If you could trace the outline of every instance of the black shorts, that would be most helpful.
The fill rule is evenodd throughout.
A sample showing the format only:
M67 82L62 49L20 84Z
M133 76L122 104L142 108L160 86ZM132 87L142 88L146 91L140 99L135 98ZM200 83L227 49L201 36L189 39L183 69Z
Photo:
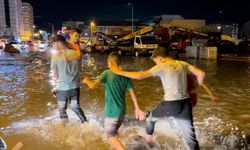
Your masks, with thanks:
M183 111L187 111L187 113L190 113L191 109L191 106L189 98L187 99L171 101L163 101L151 112L153 117L161 118L163 117L178 116L180 114L186 113Z

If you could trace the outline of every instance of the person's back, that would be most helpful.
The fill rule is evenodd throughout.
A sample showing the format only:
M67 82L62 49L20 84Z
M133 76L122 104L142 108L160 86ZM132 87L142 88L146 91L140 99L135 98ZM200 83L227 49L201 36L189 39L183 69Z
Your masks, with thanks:
M74 50L68 49L64 49L54 57L54 63L51 65L56 65L59 74L58 79L58 89L63 90L68 90L80 87L80 83L79 68L79 63L77 60L65 61L65 57L68 58L72 57L77 54L76 53Z
M115 74L111 71L109 70L107 70L103 72L99 78L100 82L104 84L105 84L105 117L118 117L126 113L126 109L125 94L128 89L132 88L132 86L131 79L121 76Z
M187 66L188 68L187 63L183 62L184 61L170 60L171 61L163 62L157 65L150 70L153 75L155 76L159 76L161 79L163 85L164 91L164 100L168 101L185 99L189 97L189 95L187 89L187 73L188 71Z

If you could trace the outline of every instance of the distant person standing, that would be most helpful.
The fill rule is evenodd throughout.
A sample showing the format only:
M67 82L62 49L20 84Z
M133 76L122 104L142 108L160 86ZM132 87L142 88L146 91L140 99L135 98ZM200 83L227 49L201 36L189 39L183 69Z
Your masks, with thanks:
M164 47L160 47L155 49L153 53L152 58L156 64L155 66L150 69L146 71L138 72L130 72L122 71L119 67L115 66L110 67L113 72L119 75L138 80L153 76L157 76L160 77L163 86L164 92L164 96L163 100L149 115L146 122L146 133L145 140L152 143L155 123L162 118L167 117L171 122L175 121L182 132L183 137L186 145L186 148L192 150L199 150L199 145L195 135L195 132L193 124L192 108L189 97L190 99L189 93L187 89L187 74L190 73L196 76L198 84L197 88L203 84L205 73L201 70L185 62L171 59L168 55L167 51ZM195 88L191 93L197 91Z
M71 100L71 108L80 119L83 124L87 121L86 117L84 113L80 107L80 81L79 66L79 62L80 61L72 59L76 57L77 53L76 51L68 48L67 45L66 39L61 35L56 35L54 38L53 47L57 50L53 57L52 55L51 66L53 78L57 80L56 93L57 100L59 109L60 117L62 121L63 125L65 125L68 121L68 117L66 112L68 100ZM69 60L71 61L65 61L65 58Z
M68 42L68 47L71 49L75 50L77 53L76 57L74 58L76 59L80 59L81 57L81 50L79 42L81 32L79 31L81 30L75 30L77 29L73 30L70 34L70 39L66 42Z
M81 32L79 31L81 30L74 29L70 34L70 39L67 41L68 45L69 48L76 51L77 55L74 57L70 59L65 59L65 61L76 60L80 61L79 62L80 73L82 70L82 55L80 46L79 41Z

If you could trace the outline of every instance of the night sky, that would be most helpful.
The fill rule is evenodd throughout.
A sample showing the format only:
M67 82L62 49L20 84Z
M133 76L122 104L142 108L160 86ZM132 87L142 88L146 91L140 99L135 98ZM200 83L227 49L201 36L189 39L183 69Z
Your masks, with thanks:
M30 3L34 7L35 23L38 27L44 27L49 26L48 23L50 22L54 24L57 28L61 26L61 22L69 20L75 20L84 21L88 23L90 19L101 20L112 20L131 19L131 8L127 3L132 2L134 6L134 18L142 21L146 21L155 16L163 14L179 14L185 18L194 19L206 19L208 23L216 23L220 22L221 18L225 22L236 22L241 23L250 20L250 0L226 0L189 0L191 1L183 0L151 0L153 1L145 0L135 0L131 1L123 0L100 0L102 1L94 0L27 0L22 0ZM222 10L222 17L220 17L219 11Z

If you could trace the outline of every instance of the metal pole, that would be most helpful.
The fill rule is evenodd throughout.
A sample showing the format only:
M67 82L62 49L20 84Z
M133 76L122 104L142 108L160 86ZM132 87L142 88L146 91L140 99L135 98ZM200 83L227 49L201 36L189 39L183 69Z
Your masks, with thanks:
M129 6L131 6L132 12L132 29L131 30L133 34L133 25L134 27L133 22L133 4L132 3L128 3Z
M52 24L51 23L52 27L52 33L54 37L54 25Z
M132 6L132 34L133 32L133 25L134 27L133 22L133 3Z
M48 23L51 25L52 29L52 34L54 37L54 25L52 23Z

